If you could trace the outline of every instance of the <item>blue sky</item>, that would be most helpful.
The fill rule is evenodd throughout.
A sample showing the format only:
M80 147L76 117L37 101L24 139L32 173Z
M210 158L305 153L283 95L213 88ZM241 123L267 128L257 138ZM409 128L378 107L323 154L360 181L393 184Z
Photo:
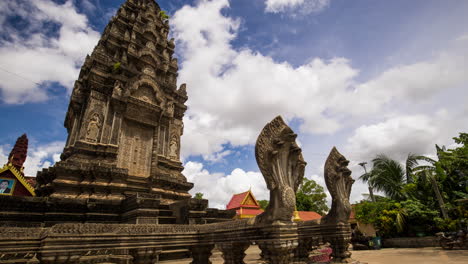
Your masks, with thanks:
M204 0L192 1L174 0L157 2L170 16L171 34L176 40L176 53L180 66L178 83L187 83L189 97L182 146L186 177L196 185L192 192L204 192L211 206L223 207L232 194L244 191L251 187L259 199L267 198L267 190L256 165L253 144L263 125L277 115L282 114L296 132L307 162L306 176L323 184L323 163L334 145L348 158L355 178L363 172L357 163L370 160L380 152L402 161L409 152L433 156L435 143L448 146L454 142L450 139L468 128L468 36L467 23L468 1L416 0L412 1L330 0ZM30 140L30 152L25 171L30 175L58 160L66 135L63 124L72 85L86 54L91 52L107 22L124 1L106 0L63 1L39 0L8 0L0 2L0 108L3 127L0 137L0 161L4 162L16 138L26 132ZM356 181L351 199L357 202L366 191L365 185Z

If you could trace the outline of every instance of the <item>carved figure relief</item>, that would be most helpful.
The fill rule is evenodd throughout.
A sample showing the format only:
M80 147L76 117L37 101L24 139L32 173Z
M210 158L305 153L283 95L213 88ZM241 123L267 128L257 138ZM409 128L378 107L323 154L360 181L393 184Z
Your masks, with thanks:
M253 221L260 224L271 223L291 222L295 208L295 204L296 200L295 193L304 176L304 171L306 163L302 157L301 150L295 142L297 136L292 130L283 120L279 115L264 127L256 142L255 154L258 165L267 183L267 187L270 191L270 202L264 213L257 216Z
M137 54L137 52L136 45L133 43L132 43L129 45L128 52L133 54Z
M142 86L134 93L133 97L142 101L152 104L157 104L153 89L151 87L147 86Z
M162 54L165 61L169 61L170 60L170 56L166 49L164 49Z
M143 73L153 77L155 77L155 72L153 68L149 67L145 67L143 70Z
M171 118L174 114L174 109L175 107L173 102L168 102L166 108L167 113Z
M125 31L124 40L129 41L130 39L130 34L128 30Z
M94 113L91 117L88 123L86 134L86 140L90 142L97 142L97 140L101 126L101 122L100 117L98 113Z
M171 65L176 69L178 69L178 60L175 58L173 58L171 62Z
M178 142L176 134L171 137L171 139L169 147L169 158L172 160L178 160Z
M123 90L123 85L121 81L120 80L116 80L114 84L114 87L113 94L117 96L122 96Z
M156 48L152 42L150 41L149 40L146 44L146 47L150 49L151 50L155 51L156 49Z
M134 40L136 40L136 35L135 31L132 31L131 39Z

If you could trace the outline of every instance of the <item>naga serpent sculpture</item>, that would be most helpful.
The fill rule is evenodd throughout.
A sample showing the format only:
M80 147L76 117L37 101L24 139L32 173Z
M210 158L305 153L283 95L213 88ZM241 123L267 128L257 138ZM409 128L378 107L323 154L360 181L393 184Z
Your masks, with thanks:
M270 191L270 197L269 204L264 212L256 217L254 220L256 224L268 224L286 222L291 222L295 210L296 200L295 194L302 181L306 164L303 158L301 149L295 141L297 136L287 124L283 120L281 116L277 116L264 127L257 140L255 150L256 161Z

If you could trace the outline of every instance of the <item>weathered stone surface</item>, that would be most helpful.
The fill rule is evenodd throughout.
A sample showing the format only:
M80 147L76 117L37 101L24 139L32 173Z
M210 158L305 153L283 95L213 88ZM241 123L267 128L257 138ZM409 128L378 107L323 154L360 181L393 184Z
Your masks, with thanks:
M336 224L341 223L346 224L348 222L351 211L351 206L349 200L352 185L354 181L351 176L351 172L347 167L349 161L342 155L338 151L335 146L331 151L325 163L324 176L327 187L332 197L332 206L328 214L321 219L321 224Z
M280 116L278 116L265 126L258 137L255 149L255 154L258 165L266 181L267 187L270 191L270 197L269 204L264 213L260 214L255 219L256 224L272 223L276 221L283 222L291 222L295 208L296 200L295 194L303 178L306 163L302 157L301 150L295 142L297 136L286 124Z
M321 232L324 241L330 243L333 250L332 254L333 262L342 263L347 263L351 261L350 256L352 255L348 250L348 246L351 240L351 229L348 220L350 215L351 209L349 198L351 191L351 187L354 182L351 176L351 172L347 167L349 162L334 146L326 161L324 175L327 187L332 197L332 206L328 214L321 219Z

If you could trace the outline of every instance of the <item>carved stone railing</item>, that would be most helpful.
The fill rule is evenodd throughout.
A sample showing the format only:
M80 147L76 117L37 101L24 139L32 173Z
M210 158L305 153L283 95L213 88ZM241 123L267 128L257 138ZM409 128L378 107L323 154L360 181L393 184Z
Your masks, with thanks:
M313 221L294 223L292 219L294 209L295 193L303 177L305 164L300 149L295 142L296 136L279 116L264 128L257 141L256 157L270 192L270 204L263 214L251 219L230 221L218 223L198 225L183 224L173 225L145 224L58 224L48 228L17 228L11 227L0 230L0 263L108 263L129 264L157 263L162 252L175 248L184 248L191 251L192 264L209 264L212 250L216 244L222 254L226 264L243 264L246 250L253 242L259 246L264 263L274 264L307 263L310 251L322 242L328 242L333 250L333 262L346 263L350 261L350 254L347 249L351 236L351 230L348 222L349 214L349 196L353 180L347 167L348 162L334 147L325 165L325 180L332 196L332 210L319 222Z

